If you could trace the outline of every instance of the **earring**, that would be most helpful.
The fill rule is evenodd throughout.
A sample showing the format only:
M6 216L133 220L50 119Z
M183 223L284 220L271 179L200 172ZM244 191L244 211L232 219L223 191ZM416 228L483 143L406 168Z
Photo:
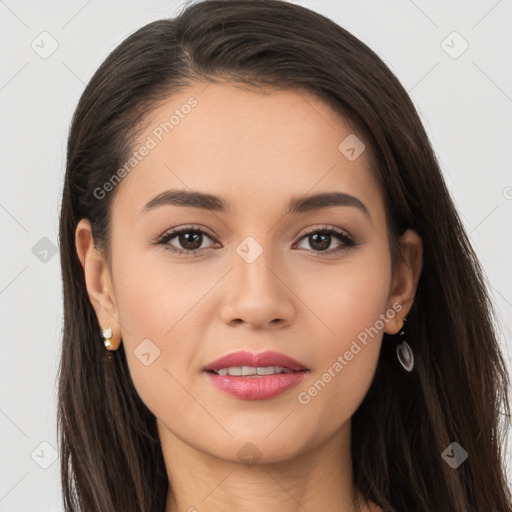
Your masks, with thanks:
M102 334L104 338L104 344L108 351L114 351L118 348L120 340L117 336L113 339L112 327L109 326Z
M403 368L407 371L410 372L414 369L414 357L413 352L409 344L404 340L405 334L404 328L405 326L406 318L404 318L404 322L402 326L401 332L399 334L402 340L402 343L396 345L396 352L398 360Z

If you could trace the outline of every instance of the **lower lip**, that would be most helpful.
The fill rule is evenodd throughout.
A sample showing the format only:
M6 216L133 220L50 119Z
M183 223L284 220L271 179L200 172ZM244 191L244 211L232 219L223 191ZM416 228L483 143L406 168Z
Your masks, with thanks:
M272 398L299 384L306 376L310 372L306 371L295 371L297 372L270 375L264 376L223 376L210 372L205 372L208 379L215 387L224 392L243 400L262 400Z

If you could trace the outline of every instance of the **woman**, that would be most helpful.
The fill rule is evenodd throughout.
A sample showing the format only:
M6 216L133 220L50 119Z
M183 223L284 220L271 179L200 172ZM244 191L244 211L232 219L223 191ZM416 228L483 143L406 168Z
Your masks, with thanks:
M340 511L499 511L512 510L503 464L501 408L509 419L508 376L494 330L493 313L480 268L445 185L433 151L414 106L395 76L367 46L330 20L303 7L275 0L209 0L188 6L177 18L150 23L123 41L97 70L79 101L70 130L60 224L60 242L64 295L64 332L59 387L59 428L65 509L91 511L335 510Z

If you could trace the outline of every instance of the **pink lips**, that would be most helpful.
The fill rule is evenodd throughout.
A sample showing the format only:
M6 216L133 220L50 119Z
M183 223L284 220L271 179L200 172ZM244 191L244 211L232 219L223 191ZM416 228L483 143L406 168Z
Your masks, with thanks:
M278 352L270 351L255 353L244 351L239 351L227 355L207 365L204 369L206 377L218 389L240 399L249 400L259 400L268 399L278 395L300 383L309 372L305 366L292 358ZM222 376L212 372L223 368L243 366L261 367L279 366L291 370L291 373L285 373L270 375L236 376L227 375Z
M205 371L212 370L217 371L222 368L243 366L258 367L281 366L289 369L293 371L304 370L308 369L300 363L290 357L275 351L267 351L258 353L254 353L247 351L239 351L227 355L211 363L204 368Z

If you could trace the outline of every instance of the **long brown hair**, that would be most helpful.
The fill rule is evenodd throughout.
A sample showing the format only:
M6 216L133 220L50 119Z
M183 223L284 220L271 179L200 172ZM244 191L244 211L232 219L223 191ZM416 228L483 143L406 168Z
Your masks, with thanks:
M423 240L423 269L407 324L408 341L414 351L416 364L412 374L399 369L393 355L395 341L385 333L376 374L365 399L352 417L352 449L354 482L363 495L388 511L511 511L511 498L505 473L503 445L510 415L508 396L509 379L497 338L495 314L486 289L485 278L450 197L433 150L411 100L395 76L369 47L334 22L304 7L277 0L208 0L186 6L176 18L155 21L137 30L112 51L88 83L74 113L67 146L67 163L60 219L60 247L64 300L63 342L59 376L58 421L64 507L66 511L164 512L169 485L154 416L141 401L131 379L122 344L112 361L106 359L97 318L88 297L83 271L75 249L75 230L80 219L87 218L92 224L94 243L109 259L111 207L115 189L100 199L94 192L124 164L153 107L195 80L269 85L315 94L351 123L371 150L372 171L382 187L390 231L391 250L394 255L399 235L411 227ZM455 470L440 455L455 440L468 452L468 459Z

